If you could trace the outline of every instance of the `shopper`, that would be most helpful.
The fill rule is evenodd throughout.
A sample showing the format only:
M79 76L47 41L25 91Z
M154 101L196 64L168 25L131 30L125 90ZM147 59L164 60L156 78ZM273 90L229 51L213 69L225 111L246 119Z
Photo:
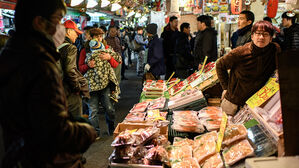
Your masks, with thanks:
M79 66L79 62L78 64L79 60L80 54L82 50L84 47L86 41L88 41L86 40L90 38L88 33L88 29L89 30L93 27L89 26L85 26L87 27L84 27L83 32L81 35L79 35L75 42L75 46L77 47L77 53L76 64L78 68Z
M148 43L148 41L144 40L143 33L143 27L137 27L137 33L135 37L134 38L133 42L135 46L135 51L138 52L137 63L137 76L141 76L143 75L143 71L145 52L145 47Z
M113 99L115 100L118 95L120 91L118 82L111 64L108 62L113 56L116 61L120 61L121 57L118 54L111 50L106 50L107 46L103 40L103 35L104 33L100 28L90 29L90 34L93 40L91 40L89 44L92 52L87 54L86 62L90 62L91 59L95 61L94 68L89 68L85 75L89 83L90 96L89 104L90 106L89 119L91 123L95 128L100 137L99 118L98 114L99 110L99 102L104 108L105 116L108 127L108 134L112 135L114 130L115 114L115 109ZM118 67L118 64L115 64L114 67Z
M108 45L121 57L121 44L120 39L116 36L118 36L118 32L116 27L114 26L110 26L108 30L108 35L105 39ZM121 81L121 65L114 68L114 71L117 78L119 84ZM120 60L119 64L122 64L122 61Z
M70 20L64 21L64 25L66 32L65 41L58 48L61 55L61 58L58 63L59 67L61 68L61 72L63 80L63 85L64 87L68 105L68 111L75 117L82 117L82 97L89 98L88 84L87 81L78 70L76 65L77 49L74 44L78 35L83 33L77 27L76 23Z
M123 29L125 30L125 34L124 39L128 47L127 48L125 51L126 56L128 59L128 66L131 67L132 65L132 60L131 56L132 50L131 51L132 45L132 34L130 30L130 28L126 27Z
M251 33L252 42L248 42L243 46L238 47L219 59L216 64L216 68L218 77L221 85L223 89L223 95L224 97L221 104L223 111L230 115L234 115L237 111L239 107L244 105L246 100L249 98L261 88L263 87L273 73L276 68L276 57L280 52L280 48L278 44L271 42L274 32L274 28L269 22L265 21L257 21L253 26ZM231 72L228 75L228 70Z
M284 28L285 26L284 33L284 40L282 46L283 50L294 49L299 49L299 24L295 23L296 17L295 18L295 13L291 11L287 11L289 12L284 12L282 15L282 24Z
M159 38L157 34L157 28L158 28L157 24L152 23L152 24L147 25L146 29L148 36L149 41L148 50L147 64L145 66L145 70L151 72L156 79L161 79L160 77L161 75L165 75L165 68L163 50L163 43L162 39Z
M125 70L126 72L128 62L125 60L128 60L128 55L126 53L128 49L128 44L125 38L126 34L125 30L123 29L119 32L121 33L120 36L121 45L122 49L121 47L122 51L121 49L122 54L121 52L122 59L121 74L121 80L128 80L125 76Z
M90 52L90 50L89 43L91 39L90 34L90 30L94 28L90 27L90 29L89 28L85 30L84 31L84 44L82 49L81 50L78 63L78 68L81 74L84 75L89 68L94 68L94 60L89 61L91 62L85 63L86 55L86 53Z
M60 57L53 40L60 43L64 41L64 36L60 36L56 39L56 34L62 34L65 32L60 22L66 12L66 7L63 0L44 0L42 4L37 0L18 0L15 10L15 19L16 33L7 43L0 55L1 60L0 65L0 122L3 129L3 137L0 141L4 142L5 152L4 159L1 164L6 168L18 167L27 168L37 168L46 167L51 168L64 167L83 167L81 161L81 153L85 152L93 141L95 140L96 134L93 128L89 125L85 123L73 122L70 118L61 77L57 68L56 63ZM31 10L33 5L37 8Z
M254 22L255 18L254 14L250 11L245 11L247 10L243 11L239 14L238 24L237 37L235 47L241 46L251 41L251 29ZM232 43L234 43L233 41Z
M169 22L165 28L164 26L164 30L162 34L161 33L161 37L163 40L163 44L164 54L166 69L166 74L165 78L168 79L175 70L173 57L175 56L175 52L174 49L176 40L176 36L178 33L178 19L176 16L172 16L169 18Z
M199 33L197 35L195 39L194 50L194 65L199 67L193 67L196 68L201 69L203 63L206 56L208 57L206 63L208 63L212 61L216 61L218 56L217 53L217 32L212 28L211 27L211 21L209 17L210 16L202 15L197 18L198 26L197 24Z
M182 23L180 27L180 32L176 41L175 50L175 64L176 74L178 78L185 79L189 76L191 75L193 66L194 64L194 59L192 55L192 51L190 41L189 39L190 35L190 24L188 23Z

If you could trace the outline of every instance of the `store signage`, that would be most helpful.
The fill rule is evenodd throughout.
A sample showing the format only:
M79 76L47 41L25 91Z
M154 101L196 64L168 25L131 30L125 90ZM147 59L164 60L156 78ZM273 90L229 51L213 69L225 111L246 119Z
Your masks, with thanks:
M231 3L231 10L232 14L236 15L240 14L240 13L242 10L242 0L232 0Z
M217 143L216 148L216 152L219 153L220 151L223 139L225 130L226 128L227 120L228 118L225 112L223 112L221 123L218 135Z
M15 4L7 2L0 1L0 8L3 9L7 9L14 10L15 8Z

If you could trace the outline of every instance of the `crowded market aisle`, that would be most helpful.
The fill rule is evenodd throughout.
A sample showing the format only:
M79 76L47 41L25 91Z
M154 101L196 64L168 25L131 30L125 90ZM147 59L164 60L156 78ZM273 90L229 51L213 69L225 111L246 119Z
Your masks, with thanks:
M121 83L121 98L117 104L116 105L116 122L115 124L122 122L125 117L134 104L139 101L139 97L141 93L142 86L141 82L141 78L136 76L136 72L135 67L131 67L126 72L126 76L129 80L122 80ZM111 146L111 145L113 138L112 136L108 136L106 132L106 129L102 130L102 135L99 141L94 142L88 150L84 155L87 159L87 163L85 164L85 168L103 168L108 166L108 159L114 149ZM104 114L100 115L100 128L106 128L107 128L107 126L104 119Z

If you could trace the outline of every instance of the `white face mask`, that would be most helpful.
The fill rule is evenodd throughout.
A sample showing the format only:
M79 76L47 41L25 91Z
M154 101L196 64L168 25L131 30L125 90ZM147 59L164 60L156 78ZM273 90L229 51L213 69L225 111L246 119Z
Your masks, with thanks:
M56 27L56 31L54 35L53 34L52 38L56 47L59 47L62 43L63 45L64 39L65 41L65 37L66 31L64 25L60 24L59 23Z

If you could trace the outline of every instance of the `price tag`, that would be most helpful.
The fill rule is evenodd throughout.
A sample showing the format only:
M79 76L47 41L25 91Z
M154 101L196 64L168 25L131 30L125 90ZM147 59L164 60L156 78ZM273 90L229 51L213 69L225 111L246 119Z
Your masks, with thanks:
M224 132L226 128L227 120L228 117L227 116L225 112L223 112L222 119L219 132L218 134L218 138L216 148L216 152L219 153L221 148L222 142L224 136Z
M279 89L279 85L276 81L276 78L270 78L269 80L263 88L262 88L256 93L246 101L246 105L247 103L251 109L253 109L261 105L275 94Z

